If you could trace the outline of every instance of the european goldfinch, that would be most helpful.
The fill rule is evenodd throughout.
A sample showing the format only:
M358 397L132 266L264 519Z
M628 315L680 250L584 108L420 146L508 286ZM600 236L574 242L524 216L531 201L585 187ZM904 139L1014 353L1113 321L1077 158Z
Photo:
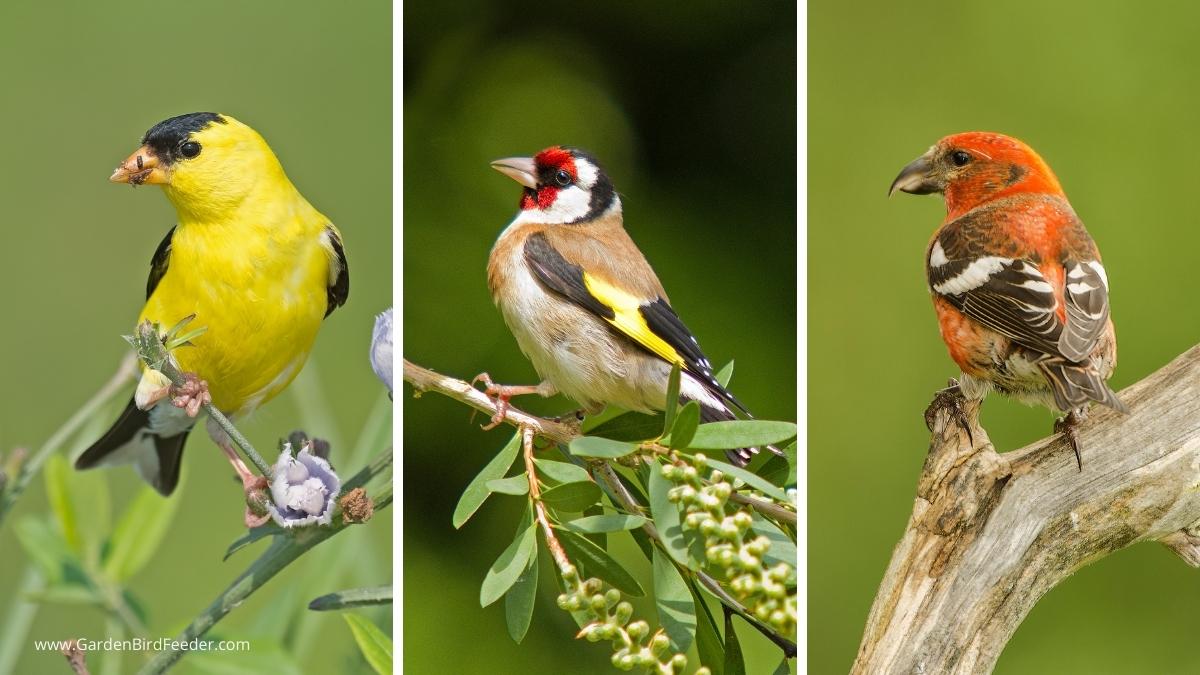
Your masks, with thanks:
M715 379L710 364L693 335L675 313L657 276L623 227L621 200L596 160L579 149L553 146L532 157L495 160L491 166L524 186L518 215L500 235L489 257L488 278L492 296L520 347L544 381L536 386L497 386L484 373L488 393L498 398L500 411L492 421L498 423L510 396L531 393L549 396L559 392L584 406L586 412L595 413L608 404L645 413L663 409L672 365L681 367L680 402L698 401L703 422L735 419L734 410L746 413L746 408ZM744 466L758 449L745 448L728 452L731 460Z
M227 115L204 112L169 118L146 131L141 145L109 178L118 183L161 185L179 219L154 252L147 284L147 301L137 320L157 323L166 329L192 314L207 331L174 353L180 368L190 374L188 385L171 390L160 373L145 369L138 393L107 433L78 457L76 468L130 462L162 495L170 495L179 480L181 452L201 403L208 401L231 418L244 417L281 392L302 369L323 319L348 299L348 269L339 230L298 193L265 140L248 126ZM236 459L223 432L210 423L210 433L232 459ZM153 405L170 393L175 405Z
M1021 141L996 133L971 132L944 137L924 154L906 166L892 183L889 194L898 190L915 194L943 193L948 213L925 250L927 277L944 342L963 375L957 384L965 398L979 400L992 388L1028 404L1039 404L1067 414L1056 427L1067 434L1082 469L1076 429L1092 400L1123 413L1127 410L1106 382L1116 367L1117 347L1108 299L1109 281L1096 244L1072 208L1055 175L1038 154Z

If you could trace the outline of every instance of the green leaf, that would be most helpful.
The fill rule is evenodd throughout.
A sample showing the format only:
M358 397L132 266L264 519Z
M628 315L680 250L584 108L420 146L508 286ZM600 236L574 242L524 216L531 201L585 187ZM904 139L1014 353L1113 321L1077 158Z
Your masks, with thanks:
M612 532L636 529L647 523L647 519L641 516L621 514L608 514L584 517L567 522L564 526L573 531L583 533Z
M684 579L675 565L668 556L656 548L653 554L653 583L656 606L660 623L665 630L675 651L686 653L695 639L697 620L693 598Z
M558 530L558 536L570 559L582 567L586 576L595 576L607 582L619 590L632 596L643 597L644 591L637 580L605 551L581 535L565 530Z
M689 401L679 412L671 431L668 446L673 449L680 449L687 448L694 436L700 423L700 405L695 401Z
M592 428L586 433L590 436L601 437L621 441L641 441L655 438L661 435L662 427L662 419L657 415L635 412L626 412L602 423Z
M77 564L77 560L60 533L47 519L31 515L25 515L15 523L14 530L18 540L27 555L41 570L48 584L62 581L69 564Z
M708 666L713 675L723 675L725 655L719 628L703 596L692 581L688 579L688 586L692 596L697 620L696 646L701 665Z
M366 606L392 604L393 600L393 589L391 585L374 587L349 589L321 596L309 602L308 609L315 611L331 611Z
M534 459L536 469L546 478L559 483L567 483L592 480L589 474L584 468L571 463L542 459Z
M492 565L483 582L480 593L480 607L486 607L500 598L511 588L527 565L529 559L536 549L535 526L527 512L525 520L528 522Z
M601 548L607 550L608 546L608 535L603 532L596 532L592 533L584 533L587 538ZM582 512L582 517L592 517L605 515L605 511L602 501L585 508Z
M675 363L672 367L668 382L667 395L665 400L663 425L661 434L666 434L670 432L673 426L675 416L679 406L679 394L680 388L681 372L679 364Z
M785 656L780 663L773 672L772 675L789 675L790 671L789 664L789 659Z
M729 477L739 479L747 485L760 491L764 494L778 500L786 502L790 501L783 489L771 483L762 477L742 468L713 459L708 459L707 463L710 468L720 470Z
M798 429L794 423L779 421L755 420L732 420L700 424L688 448L700 450L720 450L759 446L781 442L795 437Z
M25 596L26 599L33 602L72 605L102 605L102 600L92 588L81 584L71 583L60 583L48 587L41 591L30 593Z
M535 546L535 550L530 556L527 565L512 587L505 596L505 612L507 628L510 636L516 643L520 644L525 636L530 625L535 605L538 576L538 553Z
M523 473L511 477L489 480L485 485L490 492L511 495L523 495L528 493L529 487L528 477Z
M734 361L732 360L716 373L715 378L721 386L727 388L734 372Z
M374 623L361 616L347 613L343 615L363 656L374 671L380 675L390 675L393 671L393 643L389 636L385 635Z
M143 487L119 519L110 540L103 566L104 572L108 578L118 582L123 582L129 579L148 563L165 537L178 506L183 500L176 495L170 499L165 499L150 487Z
M767 537L770 541L770 547L764 555L764 560L770 560L775 563L784 562L792 566L796 565L797 557L797 548L795 542L784 532L756 511L752 511L752 520L751 529L758 534Z
M592 481L582 481L562 484L541 493L541 501L557 510L571 512L580 512L601 500L601 489Z
M572 455L580 457L586 457L612 459L623 457L637 450L637 444L626 442L621 442L594 436L584 436L571 441L569 448Z
M725 654L724 675L745 675L744 659L733 623L733 613L726 608L725 613Z
M453 526L457 529L464 525L491 494L487 487L488 481L503 477L516 458L520 447L520 437L517 433L510 440L467 486L459 500L453 513L452 520Z
M662 542L668 553L674 560L695 570L695 565L691 563L686 540L682 529L679 508L668 499L667 495L673 484L662 476L660 465L656 462L649 465L649 499L652 516Z
M83 548L75 518L75 509L71 501L71 494L68 484L68 475L71 470L65 458L59 454L54 454L49 457L44 466L43 473L49 502L63 537L69 548L78 554L82 554Z
M234 553L267 536L281 534L285 531L272 521L260 526L249 530L243 535L229 545L224 555L223 560L228 560Z

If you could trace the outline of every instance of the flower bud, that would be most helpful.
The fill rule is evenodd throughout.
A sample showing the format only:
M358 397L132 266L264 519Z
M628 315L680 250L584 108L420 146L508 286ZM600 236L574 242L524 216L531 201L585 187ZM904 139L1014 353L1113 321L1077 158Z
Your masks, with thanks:
M616 620L619 625L625 625L631 617L633 612L633 606L628 602L621 602L616 606L615 615Z
M600 594L596 594L590 597L590 607L595 613L600 614L604 613L607 608L605 596Z
M649 625L643 620L639 620L631 623L625 628L634 641L639 641L649 633Z
M621 594L619 590L615 589L611 589L605 593L606 607L611 607L617 604L621 599Z
M649 648L654 655L662 654L669 646L669 639L666 634L662 632L657 632L651 641Z

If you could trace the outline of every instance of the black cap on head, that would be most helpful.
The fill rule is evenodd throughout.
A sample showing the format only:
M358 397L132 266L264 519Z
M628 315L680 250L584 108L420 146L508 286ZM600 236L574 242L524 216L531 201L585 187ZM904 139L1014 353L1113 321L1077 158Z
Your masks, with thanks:
M226 120L221 115L210 112L197 112L173 117L160 122L147 131L142 140L142 144L150 147L160 161L170 164L179 158L179 146L188 140L192 133L200 131L215 123L225 124Z

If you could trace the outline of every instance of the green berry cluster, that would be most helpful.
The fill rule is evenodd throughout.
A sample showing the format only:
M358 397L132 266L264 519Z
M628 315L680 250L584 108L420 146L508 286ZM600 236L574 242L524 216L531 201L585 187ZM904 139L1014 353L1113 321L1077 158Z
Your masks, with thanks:
M687 665L687 657L681 653L669 653L669 639L662 629L650 634L650 625L644 620L631 621L634 607L628 602L623 600L620 591L611 588L605 591L603 582L597 578L581 579L576 568L570 565L562 571L562 577L570 591L557 596L558 607L568 612L584 612L593 620L583 627L576 637L585 637L589 642L610 641L613 649L612 664L620 670L628 671L640 666L647 672L669 675L683 673ZM709 668L701 667L694 675L710 675Z
M680 457L678 463L664 464L661 475L677 485L669 491L668 498L682 509L684 529L699 533L704 539L706 564L721 572L717 576L725 580L734 596L747 607L757 618L783 635L793 635L797 625L797 600L794 592L789 592L787 582L795 577L794 567L782 561L769 567L764 557L770 547L770 540L750 530L753 520L748 507L728 502L733 490L728 477L718 470L708 471L706 455L697 454L692 458Z

